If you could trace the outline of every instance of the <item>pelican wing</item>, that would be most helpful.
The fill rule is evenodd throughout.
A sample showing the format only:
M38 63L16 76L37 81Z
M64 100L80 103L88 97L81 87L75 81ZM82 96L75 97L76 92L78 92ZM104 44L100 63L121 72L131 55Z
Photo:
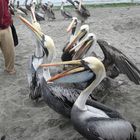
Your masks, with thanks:
M41 14L43 13L35 12L35 14L37 21L41 21L45 20L45 15Z
M135 133L135 131L132 125L128 122L124 120L118 119L113 119L107 118L109 119L99 118L92 118L88 120L86 121L88 121L87 126L87 128L89 135L88 135L90 139L91 134L93 139L95 137L96 139L98 136L98 139L103 140L137 140Z
M48 84L47 83L44 78L42 78L41 83L41 91L44 101L53 109L57 112L65 116L70 117L70 115L71 109L73 105L81 91L81 90L76 89L71 87L67 87L67 85L63 85L63 87L60 83L58 84L53 84L55 83L51 84L52 83ZM66 110L63 110L64 109Z
M88 16L89 18L90 14L90 13L88 9L86 9L82 4L81 7L80 12L78 9L77 13L78 12L84 16ZM75 0L74 3L75 1L78 5L79 3L79 1ZM77 9L77 8L76 7L76 9Z
M124 55L121 51L110 45L105 41L100 39L97 40L97 41L104 54L104 58L103 62L105 65L105 67L111 65L115 64L115 65L119 70L120 73L126 74L128 78L136 84L139 85L140 83L140 71L130 59Z
M66 18L72 18L72 16L70 12L66 11L61 11L62 15Z
M47 9L47 13L49 18L55 19L55 14L52 9Z
M22 11L24 14L28 15L27 10L25 8L21 7L17 8Z
M86 103L88 105L93 106L93 107L103 111L104 112L111 118L119 118L123 119L122 115L114 109L112 109L112 108L105 105L101 103L94 100L92 100L88 99Z
M71 0L66 0L73 5L76 10L77 8L73 1Z

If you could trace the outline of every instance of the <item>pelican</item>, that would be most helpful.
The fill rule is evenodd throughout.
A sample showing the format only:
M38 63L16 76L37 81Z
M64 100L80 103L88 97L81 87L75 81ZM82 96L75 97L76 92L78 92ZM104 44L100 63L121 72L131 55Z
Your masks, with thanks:
M35 14L37 21L41 21L45 20L45 15L44 14L39 12L35 12Z
M36 100L41 96L40 85L40 80L43 76L46 80L49 78L50 78L50 73L49 69L43 69L43 70L39 68L39 65L43 63L47 63L52 61L55 56L55 46L53 41L51 37L47 35L44 34L41 30L40 26L35 17L35 15L31 6L32 16L32 24L26 20L26 19L21 16L19 16L19 17L24 24L30 29L31 29L36 36L37 40L36 39L37 44L34 55L32 55L32 56L29 63L28 70L28 79L30 90L30 95L31 99Z
M96 35L92 33L88 33L86 37L71 49L70 48L70 52L74 52L73 51L75 52L71 55L73 56L72 59L73 60L80 59L84 57L89 56L91 55L91 51L89 52L90 49L95 47L96 43ZM95 54L93 55L97 57L97 55Z
M78 17L81 21L82 25L85 21L86 20L87 20L89 16L90 18L90 11L89 13L88 9L84 8L86 7L82 5L82 0L76 1L78 0L76 0L73 2L72 0L68 0L68 2L69 2L74 6L76 13Z
M68 44L63 50L63 53L61 57L62 61L72 60L72 55L74 51L76 50L73 50L73 52L71 52L69 50L74 47L77 42L77 45L80 41L84 39L89 32L89 26L86 24L81 26L79 32L78 30L78 34L77 32L75 36L74 34L74 38L73 36L72 38ZM70 28L69 26L68 28Z
M42 4L41 7L46 14L47 14L48 20L52 19L53 21L55 18L55 14L52 9L53 6L45 3L46 4Z
M60 114L64 115L66 117L70 118L70 115L71 109L74 103L79 95L81 91L81 90L65 85L65 84L70 83L70 82L64 79L58 82L54 83L52 83L52 81L50 79L55 79L55 75L54 77L53 75L52 77L46 81L42 76L41 85L41 91L43 100L47 103L49 107L50 107L54 110ZM115 110L100 103L89 97L87 101L87 104L92 106L96 106L96 108L103 110L111 117L116 118L122 118L122 116ZM68 61L56 63L46 64L41 64L40 67L45 67L49 68L51 66L57 66L67 64L74 66L75 69L75 63L77 66L77 62L80 64L85 65L84 62L84 60L74 60L72 61ZM79 80L75 81L82 84L83 80L85 82L84 78L85 79L86 77L86 81L87 81L95 78L93 73L90 72L90 70L87 70L87 72L85 76L83 76L83 74L76 75ZM65 72L58 74L58 76L56 76L57 77L73 72L73 70L71 67L70 69L65 71ZM75 75L72 76L68 78L72 79L76 78L74 77ZM77 74L79 73L78 71L80 68L77 69ZM63 81L63 85L59 84ZM83 68L80 69L83 70ZM74 83L73 81L72 83Z
M28 0L25 0L25 6L27 10L31 11L31 8L30 10L32 3L33 0L31 0L30 4L26 4L28 3Z
M65 51L65 49L67 46L73 39L76 33L76 29L78 24L78 20L77 17L73 17L72 20L72 22L70 24L67 29L67 32L70 32L71 30L70 38L68 42L66 44L63 49L63 53L61 57L62 61L71 60L72 60L72 56L70 52L69 54L69 51Z
M71 13L65 10L64 9L64 4L63 0L60 8L61 12L61 14L64 18L65 19L71 19L72 17L72 15L70 14Z
M115 78L121 73L126 75L130 81L134 82L136 85L140 85L140 71L130 59L119 50L116 48L110 45L105 41L101 39L98 39L97 42L98 43L100 47L103 52L104 56L103 63L105 66L107 73L108 76L112 78Z
M82 135L89 140L137 140L135 130L136 132L136 128L134 125L127 121L123 118L114 118L110 116L103 110L94 106L88 105L86 103L88 99L89 96L92 92L106 76L106 73L105 68L103 64L100 60L95 57L86 57L85 59L74 61L62 63L65 64L70 64L70 65L74 64L76 68L72 69L71 70L54 76L49 79L48 82L57 82L55 83L64 82L78 82L82 80L86 82L89 78L90 73L92 73L93 77L92 82L87 88L82 91L77 99L74 104L71 111L71 120L73 124L75 129ZM57 64L52 64L53 66L63 64L61 63L55 63Z
M115 78L121 73L126 75L129 79L131 81L138 85L140 84L140 71L135 65L135 64L125 56L122 52L110 45L105 41L100 39L98 39L97 42L102 51L104 55L103 63L105 66L107 72L107 76L114 79ZM69 45L67 49L68 49L69 54L71 54L71 60L74 59L79 59L83 57L84 56L89 56L91 55L91 50L93 50L95 45L96 45L96 38L95 34L89 33L88 33L87 37L78 43L75 47L71 47L71 45ZM73 44L78 37L78 34L73 40L71 44ZM97 56L94 52L92 55ZM89 48L93 47L92 48L92 49ZM87 51L90 50L90 52Z
M78 21L77 17L72 17L72 20L67 29L67 32L70 32L71 31L70 39L68 43L70 43L73 39L76 33L77 25L78 25Z
M17 0L17 5L16 10L19 14L26 15L28 15L27 11L28 10L23 7L19 6L20 2L18 1Z
M33 7L35 8L33 8L34 12L33 12L35 15L36 20L39 21L45 20L45 15L39 12L37 12L35 11L36 3L34 2L30 5ZM31 7L30 6L30 8L31 8Z
M53 4L50 0L48 0L48 6L52 8L53 8L54 5Z

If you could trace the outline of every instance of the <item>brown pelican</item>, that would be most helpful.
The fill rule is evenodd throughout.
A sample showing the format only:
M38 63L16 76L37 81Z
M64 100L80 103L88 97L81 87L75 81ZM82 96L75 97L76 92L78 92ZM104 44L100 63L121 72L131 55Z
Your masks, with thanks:
M74 37L75 36L78 23L78 21L77 17L72 17L72 20L67 29L67 32L70 32L71 31L70 39L69 42L71 42Z
M126 74L129 79L130 80L136 84L140 85L140 70L120 51L107 43L107 42L100 39L98 39L97 42L102 51L104 55L104 58L103 63L105 66L107 72L107 76L111 78L115 78L121 73ZM88 34L86 38L81 41L74 47L72 47L72 45L77 39L79 35L76 35L71 44L67 46L67 48L66 48L71 56L71 60L74 59L79 59L83 57L84 55L86 56L90 56L91 54L91 49L93 52L96 41L96 37L95 35L91 33L92 34ZM94 56L96 56L97 58L97 56L94 52ZM87 51L90 49L90 52ZM92 48L92 49L89 48L93 47Z
M95 57L87 57L83 59L81 60L83 61L76 60L78 61L65 62L64 64L72 64L76 65L75 68L70 70L54 76L49 79L48 82L75 82L81 80L85 81L89 79L90 72L91 73L92 73L94 78L92 82L87 88L83 90L75 102L72 108L71 113L71 120L73 124L75 129L82 135L89 140L137 140L135 132L136 131L136 127L134 125L122 118L117 117L115 118L108 115L105 111L100 108L98 108L95 106L87 105L86 103L88 99L89 96L92 92L106 76L105 68L103 64L100 60ZM52 65L59 65L63 63L57 63L55 64L49 64ZM79 78L79 74L80 76L82 78Z
M44 78L42 78L41 83L41 90L42 96L44 100L48 105L49 106L57 112L67 117L71 117L70 116L71 109L78 96L81 91L82 90L76 89L78 88L69 87L66 85L65 85L67 82L70 83L70 81L64 79L59 81L55 83L52 83L48 78L47 82ZM102 110L111 117L114 118L122 118L122 116L116 111L94 100L90 97L89 97L87 101L87 104L95 107ZM78 68L77 71L77 75L72 75L74 76L68 77L71 79L75 79L75 76L77 77L76 83L80 83L83 81L85 82L84 78L85 79L86 77L86 81L90 80L95 78L95 75L88 70L87 71L85 76L84 77L82 73L78 75L78 70L80 70L80 68ZM62 64L68 64L74 66L78 61L81 65L81 62L83 62L82 65L85 66L84 61L85 60L74 60L68 62L68 61L56 63L48 64L42 64L39 66L43 67L56 66ZM71 67L70 69L65 71L65 72L58 74L58 76L53 76L49 79L55 79L55 78L69 73L69 74L74 71L73 70ZM61 83L65 83L63 85L59 84ZM82 71L83 69L83 68L81 69ZM74 83L73 80L72 83ZM74 68L76 68L75 66Z
M31 8L32 2L34 0L31 0L30 4L26 4L28 3L28 0L25 0L25 6L27 10L31 11L30 8Z
M90 17L90 11L89 13L88 9L84 8L86 7L82 5L82 0L78 0L80 1L75 0L74 2L71 0L66 0L69 2L74 6L76 13L78 17L81 21L81 23L84 23L86 19L87 20L88 17Z
M35 10L36 4L33 2L31 6L35 8L33 8L35 16L37 21L40 21L45 20L45 15L39 12L36 12Z
M68 52L70 51L65 51L65 49L67 46L73 39L76 33L76 29L78 24L78 20L77 17L73 17L72 20L72 21L68 27L67 30L67 32L70 32L71 30L70 38L68 42L66 44L63 49L63 52L61 58L62 61L71 60L72 60L72 53Z
M50 0L48 0L48 6L52 8L53 8L54 5L53 4Z
M71 49L70 50L69 52L73 52L74 50L74 53L72 55L72 60L81 59L84 57L89 56L91 55L91 51L89 51L90 49L95 47L96 43L96 35L92 33L88 33L87 36L76 45ZM98 56L96 54L93 56Z
M111 45L109 45L106 41L99 39L98 38L97 42L102 50L104 55L104 59L103 62L105 66L107 73L108 76L112 78L118 77L117 76L121 73L127 75L128 79L134 82L135 84L140 85L140 71L130 59L119 50ZM111 70L112 72L109 71Z
M49 36L44 34L41 30L39 23L36 20L34 12L33 13L32 8L31 6L32 16L32 24L29 22L24 18L20 16L19 17L24 24L32 30L36 37L36 41L37 43L35 51L31 58L29 62L28 71L28 79L30 90L30 95L31 99L38 99L38 96L41 96L40 87L40 80L43 76L46 80L50 77L50 74L49 69L45 68L46 69L40 69L39 66L40 64L45 63L50 63L53 59L55 55L55 46L53 40Z
M61 12L61 15L65 18L63 19L68 19L72 18L72 15L70 14L71 13L65 10L64 9L64 4L63 0L60 8Z
M75 50L74 49L71 53L70 51L72 47L73 48L75 45L76 44L77 44L86 37L86 36L89 32L89 26L86 24L81 26L79 32L78 30L78 34L77 32L75 36L74 34L74 38L73 36L72 38L65 48L63 49L63 53L61 57L62 61L65 61L72 60L72 56ZM71 23L70 27L72 25ZM69 26L68 28L70 28Z
M22 8L19 4L21 3L18 1L17 0L17 5L16 10L19 14L26 15L28 15L27 10L27 8L26 10L23 6Z
M50 4L44 3L46 4L41 4L41 7L43 11L47 14L48 20L52 19L53 21L55 18L55 14L52 8L53 6Z

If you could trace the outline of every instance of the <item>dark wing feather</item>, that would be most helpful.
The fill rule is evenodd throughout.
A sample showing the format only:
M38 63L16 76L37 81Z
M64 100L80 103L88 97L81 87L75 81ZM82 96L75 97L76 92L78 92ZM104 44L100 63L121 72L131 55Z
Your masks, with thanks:
M76 10L77 8L77 7L72 0L66 0L73 5Z
M80 12L76 7L78 13L79 12L82 16L86 16L89 17L90 15L90 13L88 9L85 9L87 8L83 5L81 5L81 7ZM75 0L74 2L78 4L79 6L79 1Z
M41 21L45 20L45 18L43 14L35 12L35 14L37 21Z
M19 7L19 9L27 15L28 15L27 10L25 8Z
M72 18L72 14L71 16L70 12L66 11L64 11L64 14L66 18Z
M104 58L103 62L105 65L105 67L108 67L110 65L116 64L114 65L119 69L120 73L126 74L128 78L136 84L139 85L140 83L140 71L133 63L129 58L124 55L121 51L110 45L105 41L100 39L97 40L97 41L104 54L105 58Z
M69 105L73 105L74 101L75 102L81 91L81 90L76 89L71 87L68 87L63 85L63 86L59 83L60 84L56 84L52 83L54 84L48 84L48 87L53 95L54 95L58 98L64 101L65 102L71 104Z
M86 103L86 104L94 107L101 110L107 114L110 118L118 118L123 119L122 115L114 109L111 108L99 102L92 100L88 99Z
M50 107L53 109L57 112L67 117L70 117L70 114L72 106L76 100L79 94L80 94L80 90L64 87L66 88L60 86L60 84L47 84L44 78L42 78L41 81L41 92L44 100L49 106Z

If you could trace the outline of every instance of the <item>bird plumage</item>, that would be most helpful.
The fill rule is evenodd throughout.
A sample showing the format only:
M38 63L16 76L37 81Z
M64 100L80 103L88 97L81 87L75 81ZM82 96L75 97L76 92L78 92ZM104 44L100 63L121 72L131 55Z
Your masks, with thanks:
M78 97L81 91L81 90L69 85L68 87L67 84L60 84L55 83L51 84L47 84L46 80L43 77L41 80L41 91L43 99L50 107L58 113L64 115L66 117L70 118L70 115L71 109L74 103ZM107 115L113 118L122 118L122 115L121 117L120 113L113 109L94 100L90 97L89 98L87 101L87 104L95 107L99 109L101 109L105 111Z
M106 68L106 70L107 72L109 67L115 67L113 68L119 72L117 73L121 73L126 75L129 79L130 80L134 82L135 84L139 85L140 83L140 71L130 59L119 50L111 45L109 45L106 41L99 39L98 38L97 42L102 50L104 55L104 58L103 62Z
M96 76L96 77L92 82L86 89L82 91L80 95L74 104L71 113L71 119L74 126L77 131L89 140L133 140L137 140L135 132L135 129L131 123L127 121L122 118L112 118L106 114L107 113L103 111L103 114L101 111L103 110L95 110L95 107L93 106L89 106L85 104L88 97L91 93L92 89L93 91L103 79L105 77L104 72L105 74L105 69L103 64L95 59L89 59L85 64L91 69ZM86 60L86 59L87 58L83 59ZM93 62L90 61L92 60Z
M72 0L68 0L68 2L69 2L74 6L75 10L76 13L78 17L81 21L81 23L82 23L86 22L84 21L88 19L89 16L90 18L90 13L88 9L83 5L81 4L81 0L80 1L80 2L76 0L73 2Z
M19 1L17 1L17 5L16 9L18 12L21 11L20 13L23 14L28 15L27 10L26 8L19 5Z
M71 13L65 10L64 7L64 2L62 2L60 9L61 10L61 14L64 18L65 20L65 18L68 19L72 18L72 17Z
M74 107L71 115L72 117L72 121L76 130L85 137L89 140L126 140L137 140L136 136L135 131L132 124L125 120L120 118L114 118L106 117L102 115L101 117L101 115L97 117L97 114L92 114L92 116L89 114L91 113L86 110L86 111L79 110L77 107Z
M65 79L59 80L57 84L57 80L55 83L49 83L43 78L42 77L41 83L41 87L43 98L49 106L55 110L57 112L67 117L70 117L70 112L73 105L77 98L78 98L79 94L82 90L80 90L72 85L67 85L67 80ZM108 116L109 115L111 117L116 118L114 117L121 118L123 117L116 111L102 104L97 102L90 96L89 95L87 102L87 104L91 106L95 106L96 108L104 110ZM69 75L71 76L67 77L69 83L69 80L73 81L74 78L75 80L74 82L79 83L80 83L86 79L87 81L87 77L89 79L95 79L94 74L91 74L90 69L89 71L85 71L85 73L81 73L79 76L77 72L76 75ZM82 65L85 65L83 61ZM76 77L77 77L76 80L75 77ZM43 63L42 66L44 65ZM55 105L54 103L55 101ZM60 84L61 83L63 84Z
M43 10L47 15L48 19L50 19L54 20L55 18L55 14L52 8L54 6L44 3L46 4L42 4L41 7Z

